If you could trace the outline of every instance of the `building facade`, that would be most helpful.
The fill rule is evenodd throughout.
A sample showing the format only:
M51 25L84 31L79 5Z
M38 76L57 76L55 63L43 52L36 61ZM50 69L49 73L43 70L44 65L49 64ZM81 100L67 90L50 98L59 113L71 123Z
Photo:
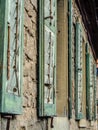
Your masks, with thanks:
M87 0L84 7L83 0L77 1L79 0L11 0L0 0L0 46L0 66L0 87L1 85L0 92L0 130L68 130L97 130L97 120L96 115L97 111L96 96L96 61L98 54L97 50L98 48L96 39L97 27L97 23L95 19L97 11L98 9L94 10L98 3L91 1Z

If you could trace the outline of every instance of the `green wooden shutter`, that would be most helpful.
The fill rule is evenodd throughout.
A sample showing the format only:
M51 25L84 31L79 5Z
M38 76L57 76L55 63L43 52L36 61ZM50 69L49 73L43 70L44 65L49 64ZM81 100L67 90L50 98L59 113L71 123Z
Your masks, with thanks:
M40 0L39 5L39 22L40 20L39 27L39 116L52 116L56 114L56 104L55 97L56 79L56 34L56 24L57 7L57 1L55 0Z
M68 9L69 13L68 22L68 32L69 30L68 35L68 67L69 65L68 70L68 84L69 88L68 91L68 95L69 101L68 99L69 103L68 102L69 110L69 118L72 118L72 25L73 25L72 21L73 23L72 18L72 0L68 0Z
M82 32L80 23L77 22L76 25L76 94L75 92L76 98L76 106L75 104L76 108L76 119L79 120L77 119L82 119L83 117L83 112L82 108L83 110L82 105L83 105L82 102L83 94L82 96L83 90L83 77L81 76L83 76L82 72L83 66L82 61L83 63L83 57L81 56L83 56L82 52L83 54L82 45Z
M93 58L91 52L88 51L89 49L88 43L86 47L87 52L86 57L86 87L87 101L86 100L87 108L87 119L92 120L93 118L93 113L94 115L93 108L94 103L93 105L94 101L94 80L93 65Z
M5 25L4 23L5 23L5 0L0 0L0 90L2 90L2 75L3 73L2 72L3 72L3 60L2 59L3 59L4 41L6 40L4 39ZM0 98L0 107L1 107L1 98ZM0 95L2 94L0 93ZM1 33L2 32L2 33ZM1 92L1 91L0 91Z
M22 56L23 50L23 0L9 0L11 1L4 0L0 0L0 13L4 15L2 26L1 25L0 28L1 34L3 35L2 42L1 39L1 35L0 38L0 46L2 46L2 53L0 56L0 62L2 66L2 68L0 68L1 74L1 79L0 77L1 83L0 96L1 94L0 101L1 105L0 106L0 112L4 113L13 114L21 114L22 112L22 68L23 60ZM5 8L2 8L2 4L3 6ZM4 31L1 30L2 27ZM0 17L2 17L1 14Z
M96 92L97 88L96 90L97 83L95 82L97 82L96 71L96 63L94 66L94 120L98 119L97 118L96 116L98 115L96 115L97 111L96 106L97 108L96 96Z

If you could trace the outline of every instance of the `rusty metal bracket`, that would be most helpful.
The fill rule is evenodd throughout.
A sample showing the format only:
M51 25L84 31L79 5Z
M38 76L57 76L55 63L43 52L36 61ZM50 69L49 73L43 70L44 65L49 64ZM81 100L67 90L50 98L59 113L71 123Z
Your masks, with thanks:
M50 127L53 128L54 128L53 121L53 117L51 117L51 122Z
M10 75L10 24L8 22L8 43L7 56L7 78L9 81Z
M44 18L45 19L53 19L53 15L52 17L51 15Z
M7 119L6 130L10 130L10 120L13 119L14 119L14 115L11 115L1 114L1 118Z
M7 121L6 130L10 130L10 118L8 118Z

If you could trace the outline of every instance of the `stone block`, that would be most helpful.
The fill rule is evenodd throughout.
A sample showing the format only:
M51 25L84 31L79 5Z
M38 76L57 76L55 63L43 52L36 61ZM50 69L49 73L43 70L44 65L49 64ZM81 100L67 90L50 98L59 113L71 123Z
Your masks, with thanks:
M48 120L49 124L48 129L51 130L70 130L69 127L69 123L67 118L65 117L54 117L53 120L53 128L51 128L51 119Z
M87 127L87 123L86 119L81 119L79 122L79 127L82 128L86 128Z

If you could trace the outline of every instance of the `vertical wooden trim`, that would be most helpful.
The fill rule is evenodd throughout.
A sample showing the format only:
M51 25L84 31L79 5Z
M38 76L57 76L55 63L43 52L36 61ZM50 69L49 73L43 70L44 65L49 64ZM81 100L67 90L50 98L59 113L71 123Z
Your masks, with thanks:
M44 63L44 52L43 54L44 50L44 30L43 32L44 28L44 22L43 24L44 20L43 17L44 19L44 6L43 8L44 4L44 0L39 0L39 116L45 115L44 114L44 108L43 110L44 106L44 99L43 101L44 93L44 85L43 87L44 81L44 65L43 67Z
M0 90L0 111L2 111L3 107L2 103L3 105L4 95L1 93L3 93L5 88L4 89L5 81L5 77L3 77L8 75L4 72L7 70L3 68L5 64L4 65L4 61L3 58L4 60L4 55L3 55L5 48L6 44L5 43L6 39L5 35L6 31L6 26L8 26L4 24L6 24L6 15L7 17L6 12L6 2L7 4L6 0L2 0L0 3L0 30L2 30L2 33L0 33L0 87L1 85ZM7 66L7 63L6 64Z
M20 77L22 77L20 81L20 85L21 89L20 88L21 101L23 104L23 86L22 88L23 84L23 64L24 56L23 58L24 50L24 0L21 0L22 4L22 8L21 11L22 15L21 20L22 18L21 26L21 30L23 30L19 33L21 33L21 43L22 41L20 53L21 57L20 63L21 67L20 72ZM21 105L21 107L22 107L22 106Z
M75 36L76 40L76 78L75 85L76 83L75 88L75 101L76 101L75 106L75 110L76 112L75 113L77 119L78 116L78 77L77 72L78 74L77 70L78 66L78 48L80 40L80 37L78 36L80 36L79 23L76 23L76 38Z
M82 40L83 36L82 35L81 24L77 22L76 25L76 79L75 83L76 81L75 85L76 83L75 88L75 111L76 119L79 120L84 118L83 111L83 105L82 98L83 94L83 63L82 63L83 62L83 52L82 45L83 47L83 38ZM81 75L81 81L78 80L80 80L79 76ZM81 83L79 87L79 81ZM81 66L79 66L79 64L82 64ZM82 51L81 53L81 48L82 50ZM82 57L80 57L81 55ZM82 67L81 69L80 67L81 67ZM82 59L82 61L82 62L81 61Z
M89 96L90 90L89 92L89 87L90 83L89 85L90 80L89 75L90 74L89 71L89 55L86 51L86 98L87 110L86 108L87 119L89 119L89 112L90 114L89 109L89 99L90 101Z
M87 42L86 47L86 103L87 107L86 112L86 116L88 120L91 120L91 114L90 111L91 113L90 100L90 86L91 88L90 83L90 59L91 61L90 56L89 45Z
M83 89L82 93L83 97L82 95L83 108L83 114L85 118L86 116L86 57L85 59L86 54L85 45L86 45L84 41L83 44Z
M96 116L97 110L96 109L97 105L96 98L96 92L97 88L96 90L97 85L97 81L95 80L97 80L96 73L96 64L94 64L94 119L95 121L97 117Z

